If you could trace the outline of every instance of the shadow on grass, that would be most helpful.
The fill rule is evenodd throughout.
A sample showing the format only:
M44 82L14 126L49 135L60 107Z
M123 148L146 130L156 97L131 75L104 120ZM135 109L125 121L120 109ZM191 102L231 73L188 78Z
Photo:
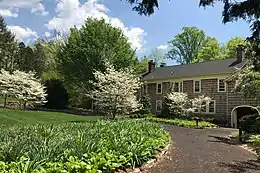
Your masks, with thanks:
M214 142L227 144L234 145L240 145L241 143L239 140L235 139L230 139L226 137L215 136L209 135L208 137L215 139L213 140L208 140L208 142Z
M233 163L229 163L221 162L220 161L219 166L224 167L229 169L229 172L234 173L249 173L253 171L254 172L260 172L260 160L249 160L245 161L234 161Z

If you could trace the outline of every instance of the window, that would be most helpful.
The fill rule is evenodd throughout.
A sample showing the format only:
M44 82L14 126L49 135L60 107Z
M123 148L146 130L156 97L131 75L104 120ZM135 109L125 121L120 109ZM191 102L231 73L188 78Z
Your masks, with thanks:
M174 92L183 92L183 82L176 82L172 85L174 86L173 90L174 88Z
M174 85L174 92L179 92L179 82L175 82Z
M208 105L208 112L211 113L215 113L215 100L213 100L209 102Z
M215 100L210 100L212 101L202 103L201 110L200 112L197 108L196 110L195 108L194 113L199 113L199 112L207 114L215 114Z
M156 100L156 112L161 112L162 108L162 100Z
M157 83L157 89L156 90L157 94L162 94L162 84L161 83Z
M218 79L218 92L225 92L226 90L226 88L225 79Z
M201 81L199 80L195 80L194 83L194 92L197 93L201 92Z

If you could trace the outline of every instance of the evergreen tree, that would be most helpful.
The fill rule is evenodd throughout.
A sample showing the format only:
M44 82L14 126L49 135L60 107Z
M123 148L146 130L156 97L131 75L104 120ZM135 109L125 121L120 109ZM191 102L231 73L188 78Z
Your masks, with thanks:
M145 91L142 95L140 99L140 103L142 104L142 107L139 111L139 113L143 114L147 114L151 113L152 106L151 104L151 100L149 94Z
M17 48L17 44L15 40L15 36L7 27L3 17L1 15L0 18L0 69L4 69L10 71L14 70L13 69L13 64L15 55Z

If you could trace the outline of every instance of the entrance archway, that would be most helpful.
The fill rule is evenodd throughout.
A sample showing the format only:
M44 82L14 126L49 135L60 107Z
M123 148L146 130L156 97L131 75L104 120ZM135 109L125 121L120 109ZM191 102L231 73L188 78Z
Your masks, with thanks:
M260 114L260 111L255 107L247 105L240 105L242 106L238 106L234 108L233 109L231 112L231 127L236 128L238 128L239 122L238 120L244 116L247 115L255 114L256 113Z

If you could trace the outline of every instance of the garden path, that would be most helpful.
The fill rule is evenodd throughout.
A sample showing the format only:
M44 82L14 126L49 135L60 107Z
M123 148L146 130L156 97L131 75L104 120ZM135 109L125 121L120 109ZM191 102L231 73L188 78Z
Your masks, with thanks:
M225 138L234 130L225 128L205 129L197 129L178 127L174 126L166 125L166 129L171 133L173 143L168 152L155 166L145 171L147 173L260 173L260 163L257 159L256 155L242 148L237 144L232 143Z

